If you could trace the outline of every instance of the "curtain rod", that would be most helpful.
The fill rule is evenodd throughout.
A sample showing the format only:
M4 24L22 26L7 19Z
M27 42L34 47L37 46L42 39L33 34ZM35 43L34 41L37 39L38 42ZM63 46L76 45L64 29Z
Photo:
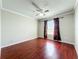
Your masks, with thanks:
M44 19L39 20L39 21L44 22L45 20L50 21L54 19L55 18L51 19L48 19L50 20ZM64 17L55 17L60 19L61 18L61 19L64 18Z

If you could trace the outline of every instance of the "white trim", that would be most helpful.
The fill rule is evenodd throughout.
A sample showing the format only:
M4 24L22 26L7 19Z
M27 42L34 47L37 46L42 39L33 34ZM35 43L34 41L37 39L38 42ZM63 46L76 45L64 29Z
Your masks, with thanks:
M13 43L9 44L10 45L1 46L1 48L3 48L13 45L21 43L32 40L34 40L34 37L33 39L27 40L25 40Z
M56 41L64 43L71 44L75 46L75 43L67 42L63 41L53 40Z
M8 9L4 8L0 9L2 10L13 13L14 14L20 15L21 16L28 17L32 19L33 19L33 18L27 15L25 15L21 13Z
M24 40L22 41L16 42L8 45L2 46L0 47L3 48L13 45L21 43L28 41L30 40ZM66 43L74 45L74 43L65 42L61 41L58 42ZM29 39L31 40L35 39L33 38L34 39ZM56 41L55 39L54 41Z
M38 20L41 21L42 21L55 18L58 17L63 17L70 14L74 14L74 9L67 11L55 14L56 15L52 15L52 17L44 18Z
M68 42L60 41L61 42L70 44L75 45L75 43Z
M74 46L77 54L78 56L78 50L77 52L76 46Z

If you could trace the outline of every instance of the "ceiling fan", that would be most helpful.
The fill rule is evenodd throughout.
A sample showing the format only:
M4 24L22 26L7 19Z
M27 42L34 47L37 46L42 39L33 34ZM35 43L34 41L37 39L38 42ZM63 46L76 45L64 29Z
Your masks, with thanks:
M45 10L41 9L35 2L31 1L32 5L36 8L36 11L44 15L45 17L45 13L49 12L48 8L47 10ZM37 17L39 14L36 14Z

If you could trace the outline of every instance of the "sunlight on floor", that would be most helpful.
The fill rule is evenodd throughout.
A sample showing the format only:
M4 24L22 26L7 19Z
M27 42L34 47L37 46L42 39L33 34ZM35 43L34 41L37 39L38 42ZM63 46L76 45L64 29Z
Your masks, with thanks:
M47 42L45 48L45 52L46 58L51 59L58 59L57 51L54 44L52 44L49 42Z

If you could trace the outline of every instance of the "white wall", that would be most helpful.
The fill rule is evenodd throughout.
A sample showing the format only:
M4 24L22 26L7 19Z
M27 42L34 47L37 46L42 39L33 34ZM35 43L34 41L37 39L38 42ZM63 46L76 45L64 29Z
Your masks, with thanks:
M42 22L38 21L38 37L43 37L44 39L44 22Z
M15 44L25 41L27 41L31 39L37 38L37 20L31 18L27 16L26 17L16 14L9 12L8 12L4 10L1 11L2 15L2 23L1 21L2 25L1 23L2 27L2 44L1 42L2 47L4 47Z
M60 19L60 31L62 42L67 42L68 43L75 44L75 23L74 14L68 14L70 15L65 15L63 19Z
M74 27L75 29L75 25L74 22L75 24L74 20L75 22L74 18L74 14L72 13L70 14L62 16L65 18L61 19L60 20L60 31L62 42L71 43L69 44L74 44L75 42L75 32ZM39 31L38 29L39 33L38 31L39 37L43 37L43 35L44 31L43 33L44 27L44 23L40 21L38 21L39 27L38 25L39 29Z
M0 11L0 48L1 46L1 9Z
M75 45L76 51L78 54L78 49L79 37L79 25L78 12L78 8L76 4L75 9Z

